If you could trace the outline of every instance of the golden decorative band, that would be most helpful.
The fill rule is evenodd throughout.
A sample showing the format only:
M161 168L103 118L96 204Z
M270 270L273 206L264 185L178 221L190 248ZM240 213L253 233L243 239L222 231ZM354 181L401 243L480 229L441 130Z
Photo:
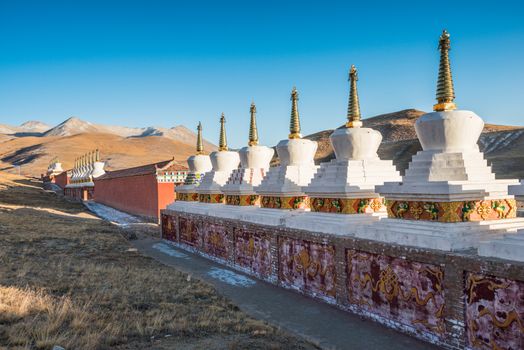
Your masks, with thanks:
M305 196L280 197L274 196L261 196L261 207L265 208L282 209L305 209L309 208L309 197Z
M378 198L358 198L354 199L340 198L311 198L311 210L317 212L337 213L346 214L356 214L373 213L383 211L385 211L384 199L380 197Z
M246 206L251 206L260 205L260 196L258 195L252 194L254 195L226 195L225 198L225 202L227 205Z
M177 200L182 201L198 201L198 194L196 193L177 193L176 198L177 196Z
M224 194L199 194L198 197L199 202L205 203L220 204L224 204L225 202L225 198Z
M468 201L446 202L412 201L387 201L388 218L443 222L449 223L458 222L496 220L516 217L516 201L513 199L495 199L491 200L480 200Z

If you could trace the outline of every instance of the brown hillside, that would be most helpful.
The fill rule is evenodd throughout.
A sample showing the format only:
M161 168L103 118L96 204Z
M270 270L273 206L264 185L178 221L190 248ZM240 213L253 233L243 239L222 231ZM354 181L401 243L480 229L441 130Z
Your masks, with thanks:
M64 169L68 169L72 167L75 158L96 148L100 149L103 160L107 161L107 169L112 170L145 164L173 158L184 163L188 156L194 153L194 146L164 137L153 136L138 138L125 138L113 134L91 133L62 137L58 136L42 137L25 137L15 138L2 143L0 151L0 170L8 170L15 171L12 164L21 166L21 173L36 176L46 171L49 161L58 155Z

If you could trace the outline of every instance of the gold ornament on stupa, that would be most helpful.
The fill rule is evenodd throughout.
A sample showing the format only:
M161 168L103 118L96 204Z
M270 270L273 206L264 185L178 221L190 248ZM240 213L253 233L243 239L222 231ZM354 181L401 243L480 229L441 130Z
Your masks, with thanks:
M95 161L98 162L100 161L100 154L99 149L96 149L95 154Z
M248 144L249 146L253 146L258 145L259 140L258 138L258 134L256 122L256 107L254 102L252 102L250 108L250 119L249 140Z
M360 127L363 125L361 119L359 100L357 86L358 77L358 73L356 68L353 64L350 69L349 74L348 80L350 83L350 88L348 106L346 128Z
M220 124L221 124L220 128L219 147L219 151L228 151L227 141L225 127L225 121L226 123L225 117L223 112L220 119Z
M288 137L290 139L295 139L302 138L302 135L300 133L300 122L298 108L298 93L295 86L293 89L291 93L291 98L292 104L290 124L290 133Z
M449 57L450 43L450 34L444 29L442 35L440 36L438 48L440 52L440 58L437 88L436 96L437 102L433 107L434 111L447 111L454 110L457 108L454 102L455 95L451 70Z
M204 149L203 145L202 132L202 126L200 122L199 123L197 127L197 144L196 149L197 155L203 154Z

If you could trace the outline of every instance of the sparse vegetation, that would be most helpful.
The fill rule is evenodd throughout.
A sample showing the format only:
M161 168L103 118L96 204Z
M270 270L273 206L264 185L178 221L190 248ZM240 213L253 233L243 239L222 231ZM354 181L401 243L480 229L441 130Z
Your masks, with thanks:
M122 349L167 348L186 349L280 349L310 349L314 346L281 331L263 322L252 319L216 292L211 286L199 280L188 279L186 275L143 256L130 247L118 228L87 213L80 204L71 203L52 194L45 193L27 180L0 173L0 347L24 349L51 349L54 344L70 349L94 349L113 348Z

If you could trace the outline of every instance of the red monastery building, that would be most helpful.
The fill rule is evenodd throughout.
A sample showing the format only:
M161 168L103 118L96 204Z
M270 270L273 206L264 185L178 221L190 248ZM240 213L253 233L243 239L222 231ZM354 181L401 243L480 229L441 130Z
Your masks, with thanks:
M187 174L187 168L173 159L167 161L131 168L107 172L106 174L94 180L95 186L95 201L132 214L146 217L155 221L159 221L160 211L175 200L175 186L179 185L183 183Z

